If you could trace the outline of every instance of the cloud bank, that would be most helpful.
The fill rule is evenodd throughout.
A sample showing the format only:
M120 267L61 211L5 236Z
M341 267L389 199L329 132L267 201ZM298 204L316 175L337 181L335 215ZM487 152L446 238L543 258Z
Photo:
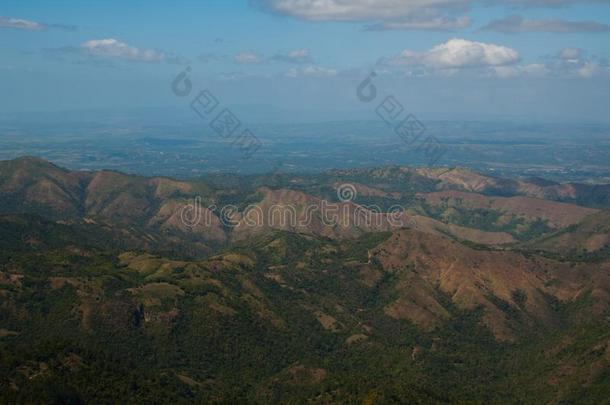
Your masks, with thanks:
M364 28L368 30L453 30L469 27L472 21L466 16L457 17L452 14L458 11L464 11L472 0L348 0L262 0L263 8L269 11L300 19L312 21L354 21L371 22L375 23Z
M159 62L166 59L166 55L162 52L150 49L141 49L129 45L116 39L111 38L107 39L100 39L90 40L81 44L81 50L88 55L133 61L142 62Z
M259 64L263 62L263 57L258 54L252 51L245 51L239 53L234 56L234 62L240 64Z
M387 21L374 24L365 27L365 30L373 31L380 30L428 30L449 31L467 28L471 26L472 21L469 17L463 16L461 17L446 17L420 18L411 18L399 21Z
M523 8L535 7L540 8L557 7L587 3L607 3L607 0L258 0L265 10L299 19L313 21L353 21L372 22L364 29L369 31L388 30L426 30L449 31L469 28L472 23L471 19L463 14L476 4L500 5ZM523 32L604 32L610 30L606 24L590 21L538 20L525 20L518 16L510 16L504 19L492 21L484 29L508 33Z
M36 22L23 19L5 17L0 15L0 27L7 28L19 29L31 31L40 31L46 28L43 24Z
M63 24L48 24L17 18L13 18L4 16L0 16L0 28L5 28L22 30L31 31L43 31L49 29L59 29L63 30L72 31L76 30L76 26Z
M313 59L310 54L310 51L307 49L299 49L284 53L278 53L270 59L273 61L290 63L299 64L312 63Z
M525 19L520 16L512 15L504 18L492 21L483 28L483 30L507 33L540 32L563 33L588 32L610 32L610 26L592 21L577 21L555 20L535 20Z

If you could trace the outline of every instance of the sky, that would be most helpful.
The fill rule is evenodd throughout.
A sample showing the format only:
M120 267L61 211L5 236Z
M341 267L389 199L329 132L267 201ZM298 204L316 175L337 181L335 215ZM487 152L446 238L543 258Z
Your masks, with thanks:
M268 120L284 115L299 119L359 119L376 107L356 96L358 87L374 70L379 100L391 94L408 110L425 117L472 120L499 117L556 121L610 122L610 0L233 0L165 1L67 0L47 1L3 0L0 6L0 110L6 113L58 112L72 110L122 110L153 107L168 110L188 107L190 98L206 88L225 104L258 112ZM188 96L178 96L171 90L174 78L186 71L194 89Z

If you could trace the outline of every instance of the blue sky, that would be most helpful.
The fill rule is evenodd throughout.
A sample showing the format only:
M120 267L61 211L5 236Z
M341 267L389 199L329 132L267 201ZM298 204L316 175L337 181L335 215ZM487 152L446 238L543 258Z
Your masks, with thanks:
M407 107L424 115L473 118L500 115L528 116L534 118L606 121L610 95L610 0L558 0L339 0L129 1L26 1L4 0L0 6L0 108L7 112L48 111L178 106L185 103L169 91L172 79L189 65L195 87L209 88L229 105L260 105L289 110L352 111L356 117L366 108L355 96L355 88L373 68L378 74L378 88L396 95Z

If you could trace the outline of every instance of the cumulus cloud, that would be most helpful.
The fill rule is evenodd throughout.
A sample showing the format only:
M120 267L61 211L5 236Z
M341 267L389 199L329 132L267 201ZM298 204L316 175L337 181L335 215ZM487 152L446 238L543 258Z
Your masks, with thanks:
M579 78L589 78L610 73L610 66L602 59L587 55L587 52L579 48L564 48L553 56L547 57L545 63L536 63L525 65L520 65L502 66L491 68L490 74L500 78L531 77Z
M565 47L554 55L547 57L545 63L536 63L525 65L515 65L494 67L491 71L493 75L501 78L530 77L581 78L585 79L597 76L610 74L610 67L606 61L595 56L591 56L583 49L571 47Z
M190 63L189 59L183 56L172 53L167 53L157 50L136 48L118 40L110 38L111 39L95 39L84 42L78 46L66 46L55 48L43 48L42 53L44 57L55 62L94 66L99 67L117 67L116 62L124 61L131 62L147 62L151 63L162 62L172 64L185 65Z
M566 33L579 32L606 32L610 31L610 26L600 23L592 21L577 21L555 20L535 20L525 19L520 16L512 15L504 18L492 21L481 29L485 30L506 33L541 32Z
M157 62L162 61L166 58L165 54L157 50L136 48L118 40L110 38L111 39L97 39L84 42L81 46L81 50L87 54L94 56L142 62Z
M407 76L412 77L432 76L447 77L494 77L502 79L521 78L587 78L610 75L610 63L605 59L589 54L583 49L571 47L564 48L551 56L546 56L539 62L522 63L519 53L515 50L501 45L471 41L462 39L453 39L422 52L415 52L411 50L405 50L396 57L389 59L383 59L377 64L375 71L379 74L393 75L399 77Z
M459 69L477 67L502 66L513 64L520 60L520 56L517 51L507 47L490 43L486 43L471 41L463 39L452 39L444 43L440 44L425 52L420 53L407 50L403 51L399 56L391 61L392 64L399 65L419 65L435 69Z
M596 76L610 73L610 67L606 60L589 54L585 50L578 48L568 47L563 49L556 54L548 58L547 66L555 75L565 77L573 77L590 78Z
M234 56L234 59L235 63L242 64L259 64L263 62L263 58L258 54L254 52L250 51L245 51L239 53Z
M281 62L294 63L298 64L311 63L313 60L308 49L298 49L285 53L281 53L277 54L271 58L271 60Z

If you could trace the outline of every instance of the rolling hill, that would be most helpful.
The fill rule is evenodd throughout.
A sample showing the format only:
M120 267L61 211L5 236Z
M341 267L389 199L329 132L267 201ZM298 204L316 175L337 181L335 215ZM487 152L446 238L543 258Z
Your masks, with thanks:
M452 174L420 169L390 168L243 179L223 187L209 178L192 181L131 176L115 172L70 172L38 159L25 158L0 164L0 401L8 403L155 402L159 401L231 403L368 403L605 403L610 385L610 259L605 255L609 232L608 211L537 196L496 192L499 180L476 175L493 186L472 187L473 173L460 169ZM327 224L322 216L312 216L307 223L274 222L264 213L261 226L248 226L248 204L264 208L294 206L297 219L303 219L305 206L336 202L339 214L337 223ZM233 226L223 223L217 210L204 211L211 223L186 225L180 214L198 196L205 206L228 204L237 208ZM365 202L381 208L371 214L385 217L392 203L403 205L395 218L409 219L397 227L387 220L365 224L343 223L341 215L350 215ZM357 199L339 202L335 189L345 183L353 184Z

